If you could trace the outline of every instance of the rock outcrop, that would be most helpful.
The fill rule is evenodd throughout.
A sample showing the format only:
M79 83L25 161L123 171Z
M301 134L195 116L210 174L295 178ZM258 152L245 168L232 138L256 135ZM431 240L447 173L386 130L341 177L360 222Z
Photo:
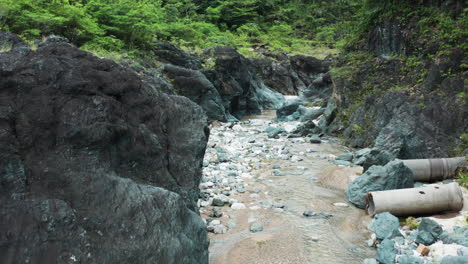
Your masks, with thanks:
M412 188L414 184L413 174L409 168L405 166L403 162L399 161L392 161L384 166L372 166L367 171L352 182L348 187L346 194L348 200L359 208L365 208L365 196L368 192L388 190L407 188Z
M400 159L437 158L459 155L466 152L460 136L468 130L468 99L465 82L467 73L464 67L466 63L463 47L463 37L455 37L449 41L440 35L446 23L456 26L463 18L464 1L455 0L425 1L419 4L406 3L418 12L425 9L422 5L431 7L448 20L437 25L426 25L424 16L415 16L411 19L405 19L407 13L397 14L391 18L377 15L356 43L336 59L332 70L333 90L333 98L337 104L337 118L341 124L338 131L329 128L326 132L339 132L347 145L358 148L377 147ZM427 30L434 34L424 34ZM451 36L456 33L446 33Z
M203 110L186 98L166 95L141 81L136 74L108 60L99 59L64 42L45 43L33 52L16 36L0 32L0 43L9 43L11 50L0 53L0 251L4 263L208 263L206 228L198 214L196 204L199 194L198 186L201 175L202 162L209 132Z
M252 62L230 47L217 47L207 50L204 55L200 56L191 55L171 44L161 42L156 45L153 51L155 55L155 60L163 64L160 69L137 70L146 78L142 78L150 84L169 84L161 86L164 92L185 96L201 106L205 111L209 120L232 121L248 114L258 114L264 109L279 109L284 103L284 99L281 94L274 92L259 79L255 71L255 67ZM153 77L155 71L161 71L164 77L161 81L160 75ZM202 61L210 66L203 65Z
M257 72L266 85L270 87L274 90L283 94L292 95L297 95L301 91L305 90L307 86L304 82L294 70L289 60L280 61L267 57L256 59L252 60L256 66Z
M280 93L290 95L298 95L303 94L307 97L316 96L321 96L327 99L331 94L329 67L331 66L332 60L328 58L323 60L310 56L299 55L291 56L284 54L282 56L259 52L261 57L252 60L258 74L267 86Z
M426 79L416 80L411 79L420 76L413 73L406 73L402 70L406 65L395 59L384 61L379 58L375 58L357 67L355 72L348 76L337 74L333 75L334 91L334 99L337 103L337 118L343 122L344 126L342 133L345 143L353 147L360 148L374 146L386 151L395 157L405 159L448 157L460 143L458 139L461 134L468 130L468 112L466 92L462 81L466 73L460 73L461 57L460 50L452 49L450 55L442 56L434 63L427 66L428 70ZM452 76L443 73L449 70L459 73Z
M226 121L226 112L221 99L220 95L212 83L208 80L204 74L199 71L182 68L169 64L164 66L163 67L163 71L168 78L172 80L173 88L176 94L183 95L199 105L204 109L209 119L212 120Z
M391 239L394 237L392 237L394 233L398 232L400 226L399 221L397 217L387 212L386 212L375 215L368 228L373 232L376 234L376 238L382 240L388 238L386 239Z
M202 69L202 64L200 60L197 56L190 54L178 48L172 44L167 42L159 42L155 44L152 50L157 60L161 62L166 64L170 64L181 67L193 70L198 70Z
M228 47L216 47L206 51L206 56L210 57L215 59L216 64L213 70L206 70L204 73L217 89L220 94L224 104L225 109L231 114L238 118L248 114L258 114L264 109L277 109L284 105L284 99L282 95L269 89L256 74L254 66L251 61L246 58L233 49Z

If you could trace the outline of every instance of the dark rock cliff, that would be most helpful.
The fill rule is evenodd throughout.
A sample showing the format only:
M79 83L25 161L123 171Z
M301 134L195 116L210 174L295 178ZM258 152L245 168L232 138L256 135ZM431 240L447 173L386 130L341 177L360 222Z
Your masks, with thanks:
M203 110L186 98L166 95L141 81L136 74L108 60L101 60L64 42L47 42L36 51L30 50L18 37L0 32L0 42L10 44L10 50L0 53L0 255L4 263L208 263L208 242L205 227L197 212L196 203L199 193L198 186L201 175L202 161L209 132Z
M299 95L308 90L318 90L322 87L320 78L324 76L328 71L333 61L329 58L322 60L309 56L298 55L290 56L283 54L282 56L259 52L261 58L254 59L252 60L256 68L257 72L266 85L283 94L292 95Z
M222 121L235 120L249 114L258 114L264 109L277 109L283 105L284 99L282 95L273 91L257 76L254 64L235 50L228 47L216 47L205 51L204 55L196 56L188 53L168 43L161 42L156 45L153 51L155 61L163 66L151 65L147 67L128 65L141 76L146 83L166 93L184 96L201 106L210 120L217 120Z
M337 61L332 76L334 87L334 99L337 103L336 114L343 128L342 133L345 143L355 147L363 147L374 146L387 151L396 157L405 159L418 158L447 157L463 153L460 135L468 131L468 90L466 84L467 75L466 68L466 55L462 47L454 42L446 43L444 39L432 36L428 37L419 34L418 19L414 18L402 23L398 22L398 18L391 18L378 23L371 28L363 40L366 45L360 47L361 50L343 54ZM426 1L425 5L434 6L443 10L447 8L451 15L455 16L460 6L460 1Z
M214 85L219 92L223 101L225 109L234 116L239 118L247 114L258 114L264 109L278 109L283 105L284 99L282 95L269 89L256 74L255 67L252 62L233 49L228 47L216 47L207 51L206 55L215 59L216 63L214 70L208 70L204 72L207 77Z

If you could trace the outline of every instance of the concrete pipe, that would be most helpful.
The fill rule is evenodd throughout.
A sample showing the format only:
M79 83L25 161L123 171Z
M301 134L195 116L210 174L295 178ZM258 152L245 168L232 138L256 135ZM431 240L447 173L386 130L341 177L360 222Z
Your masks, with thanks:
M417 215L432 214L447 211L460 211L463 207L463 198L462 191L458 183L453 182L449 184L434 184L424 187L403 189L384 191L371 192L366 195L366 206L368 214L373 215L383 212L389 212L394 215L399 216Z
M466 161L464 157L459 157L455 158L428 159L401 160L413 172L415 181L434 182L454 177L458 168L464 167L468 166L468 162Z

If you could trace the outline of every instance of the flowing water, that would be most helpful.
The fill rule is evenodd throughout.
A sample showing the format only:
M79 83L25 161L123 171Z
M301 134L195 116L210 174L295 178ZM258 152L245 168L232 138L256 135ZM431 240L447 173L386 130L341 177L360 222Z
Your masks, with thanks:
M360 168L340 167L329 161L332 155L342 154L346 150L332 139L321 144L313 144L299 140L283 139L285 140L260 139L265 124L257 120L271 120L275 113L270 111L258 116L252 116L243 122L239 136L249 134L258 140L264 149L287 148L291 154L300 156L303 161L279 160L274 151L271 155L261 156L258 166L254 166L250 173L256 177L245 180L250 192L235 194L234 198L241 200L249 208L242 210L225 209L222 221L234 220L237 226L224 234L210 234L210 263L230 264L271 263L361 263L364 258L375 257L375 250L368 247L366 242L370 235L366 228L371 219L362 211L352 206L344 207L333 205L337 203L346 203L344 191L352 176L356 176L361 170ZM303 217L304 210L311 210L315 212L324 212L334 215L328 218ZM253 233L248 230L253 221L262 223L264 228L263 232ZM284 205L284 209L273 209L261 206L265 201ZM277 177L271 173L274 165L281 167L280 171L286 175ZM243 144L234 142L225 143L228 148L230 144L237 144L231 147L245 148ZM315 152L307 151L311 147ZM252 197L251 193L259 193ZM222 142L215 143L222 146Z

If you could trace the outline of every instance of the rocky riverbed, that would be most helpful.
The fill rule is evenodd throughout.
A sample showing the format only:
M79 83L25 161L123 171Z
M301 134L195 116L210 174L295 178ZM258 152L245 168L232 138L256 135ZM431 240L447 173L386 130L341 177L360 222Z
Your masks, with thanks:
M361 210L347 204L344 191L350 180L363 170L358 167L347 167L335 164L335 156L349 151L337 143L337 139L331 138L312 139L306 137L290 138L286 137L300 122L279 123L273 121L274 113L266 111L263 115L250 117L238 123L212 123L211 134L205 158L202 182L200 186L202 197L199 201L201 215L207 223L211 241L210 250L210 263L361 263L363 259L375 256L375 251L367 246L366 240L371 236L367 228L370 218ZM270 132L282 130L286 133L276 135Z
M363 168L348 161L353 155L348 148L341 146L336 138L324 136L312 136L298 137L294 131L304 123L294 121L288 122L276 122L274 111L266 111L262 115L250 116L237 123L212 123L210 137L204 161L203 179L200 185L201 195L198 204L209 233L210 242L210 263L232 264L244 263L377 263L376 259L384 263L428 263L436 263L465 253L464 238L452 227L463 222L466 205L461 214L436 215L430 218L440 224L440 230L447 231L433 242L440 241L427 248L431 251L425 258L416 249L420 243L414 240L420 234L424 235L424 229L411 231L408 226L400 225L398 218L391 216L396 225L392 233L398 236L394 238L379 238L380 229L389 227L389 221L373 219L348 201L345 194L348 185L362 173ZM417 224L426 220L419 218L413 221ZM366 150L360 150L356 155Z

